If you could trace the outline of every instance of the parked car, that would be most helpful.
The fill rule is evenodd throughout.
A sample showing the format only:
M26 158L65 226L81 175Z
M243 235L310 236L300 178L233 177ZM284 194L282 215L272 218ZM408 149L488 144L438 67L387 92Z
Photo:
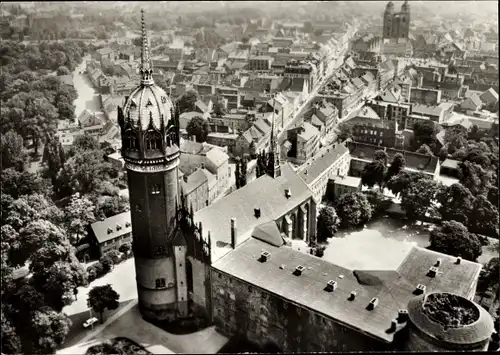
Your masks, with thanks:
M83 327L86 328L90 327L91 326L97 322L98 322L98 319L95 317L93 317L88 319L84 322L83 323Z

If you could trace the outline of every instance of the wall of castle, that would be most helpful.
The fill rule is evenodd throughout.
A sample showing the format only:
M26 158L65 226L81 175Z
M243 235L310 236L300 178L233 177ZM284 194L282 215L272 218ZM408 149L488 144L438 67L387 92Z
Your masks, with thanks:
M286 352L339 351L356 351L383 350L387 348L384 344L357 331L342 325L331 319L259 288L214 269L212 269L211 282L211 295L213 302L213 312L215 325L219 331L228 336L239 334L243 335L252 341L262 345L269 343L276 345Z

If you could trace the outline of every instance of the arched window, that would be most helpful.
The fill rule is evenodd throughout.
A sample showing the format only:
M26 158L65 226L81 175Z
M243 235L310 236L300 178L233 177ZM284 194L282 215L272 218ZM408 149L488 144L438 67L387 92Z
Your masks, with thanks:
M152 131L151 131L146 134L145 140L146 146L146 150L157 150L161 149L162 145L162 141L161 136L158 132Z
M137 138L134 132L130 131L128 131L125 133L124 140L125 148L128 149L132 150L136 150L138 149Z

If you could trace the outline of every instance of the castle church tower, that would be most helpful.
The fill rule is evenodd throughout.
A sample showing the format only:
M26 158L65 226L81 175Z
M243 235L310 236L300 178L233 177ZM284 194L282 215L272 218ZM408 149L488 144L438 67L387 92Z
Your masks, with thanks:
M187 316L187 306L188 296L185 267L186 242L179 228L178 210L179 206L178 167L180 154L178 125L172 104L166 92L154 83L144 19L144 13L142 10L142 46L140 70L141 82L126 99L123 108L118 107L118 121L121 129L122 145L122 153L127 171L134 252L139 304L140 311L145 318L155 320L170 320Z

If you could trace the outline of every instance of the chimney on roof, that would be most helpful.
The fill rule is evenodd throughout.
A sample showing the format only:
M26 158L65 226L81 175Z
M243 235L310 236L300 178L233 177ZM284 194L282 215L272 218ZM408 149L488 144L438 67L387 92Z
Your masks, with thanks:
M255 209L254 207L254 215L256 218L260 218L261 214L261 212L260 208L256 207Z
M439 267L441 264L442 260L443 259L439 258L436 260L435 267Z
M338 283L336 281L330 280L328 282L325 290L329 292L332 292L336 290L338 286Z
M288 187L286 190L285 188L285 196L287 199L291 197L291 191Z
M118 231L122 229L120 228L122 228L120 224L118 224L116 226L116 230Z
M125 224L126 229L127 228L131 226L131 224L128 220Z
M269 260L271 256L271 254L269 252L265 251L264 250L261 254L259 261L263 263Z
M427 275L428 276L433 278L436 277L439 270L437 267L434 266L430 268Z
M301 265L298 265L295 269L293 273L295 276L299 276L303 274L302 273L305 269L306 268Z
M107 229L107 234L111 234L113 231L113 229L109 227Z
M196 136L194 135L191 136L191 141L196 142Z
M461 264L462 259L459 255L459 257L457 257L456 262L457 265Z
M372 310L376 308L378 304L379 301L378 298L374 297L375 298L372 298L367 307L368 310Z
M349 300L352 301L356 298L357 293L356 291L352 291L350 294Z
M406 309L399 309L398 313L398 317L397 319L398 323L403 323L407 321L408 319L408 310Z
M425 293L426 289L426 286L422 284L418 284L416 288L413 293L416 295L420 295Z
M183 175L183 180L186 184L188 181L188 177L185 173L185 175Z
M398 321L395 319L394 318L391 322L391 326L389 330L389 332L393 333L394 332L397 330Z
M237 233L236 222L236 218L232 217L234 218L231 218L231 246L234 250L237 245Z

